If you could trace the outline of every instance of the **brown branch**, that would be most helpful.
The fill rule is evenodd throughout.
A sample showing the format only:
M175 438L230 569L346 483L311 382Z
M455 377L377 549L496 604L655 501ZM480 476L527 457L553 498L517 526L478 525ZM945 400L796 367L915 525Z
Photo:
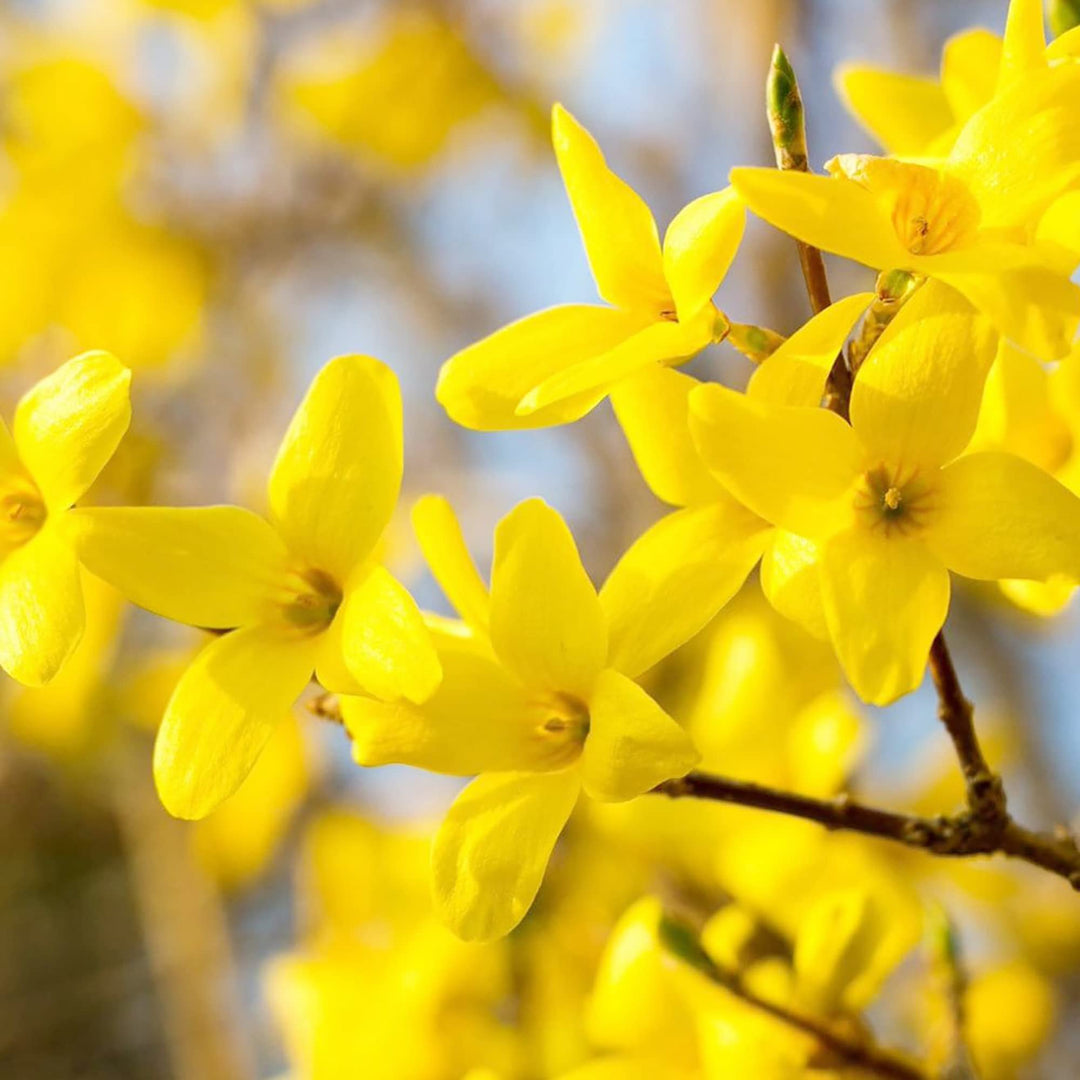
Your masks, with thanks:
M843 796L830 800L816 798L714 774L695 772L657 785L651 792L674 798L698 798L765 810L812 821L830 830L855 832L898 843L939 856L960 857L1001 854L1040 867L1066 880L1080 892L1080 851L1071 836L1039 833L1023 827L1006 816L1004 823L984 818L969 808L950 816L922 817L869 806Z
M939 701L938 715L952 742L965 779L967 803L970 811L990 829L1004 830L1009 821L1004 790L1000 778L992 771L983 754L974 725L973 705L964 695L943 633L939 632L932 643L928 663Z
M701 946L696 934L686 925L665 914L660 924L660 938L668 950L751 1007L814 1039L829 1061L811 1061L812 1066L834 1066L838 1064L857 1068L891 1080L929 1080L928 1074L898 1054L871 1043L845 1037L820 1020L795 1011L761 996L745 985L739 973L718 966Z
M953 817L901 820L903 815L885 815L859 807L859 814L880 815L859 830L889 837L942 854L959 855L1002 853L1031 863L1064 877L1080 891L1080 862L1075 841L1066 833L1051 838L1022 827L1010 818L1002 782L985 761L973 722L973 706L965 698L943 634L937 633L927 660L939 698L939 716L953 744L965 778L967 810ZM775 47L766 90L768 116L778 168L808 171L804 110L796 76L781 47ZM831 302L827 279L821 252L799 242L800 261L812 307L816 313ZM825 406L848 420L853 374L843 352L835 360L827 382ZM804 812L787 811L829 824L829 819ZM925 841L912 844L911 835L925 835ZM841 823L829 827L849 829L852 825ZM893 836L896 829L915 831Z

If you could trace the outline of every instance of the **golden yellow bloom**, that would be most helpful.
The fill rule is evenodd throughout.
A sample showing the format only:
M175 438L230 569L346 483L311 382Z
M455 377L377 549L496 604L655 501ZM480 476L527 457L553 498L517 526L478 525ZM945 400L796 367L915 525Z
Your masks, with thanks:
M736 168L731 182L753 212L805 242L879 269L899 268L940 280L960 291L1006 337L1043 358L1052 360L1067 352L1080 315L1080 291L1068 279L1077 262L1076 226L1066 234L1042 220L1075 216L1075 191L1080 178L1080 127L1073 122L1072 105L1080 88L1080 64L1045 67L1009 82L964 124L947 156L921 163L859 155L842 155L828 164L832 177L756 168Z
M108 353L95 352L73 358L29 390L17 404L12 432L0 423L0 667L28 686L41 686L56 676L81 639L85 620L79 564L69 532L69 508L84 495L112 455L130 421L130 372Z
M538 890L553 847L583 790L595 800L618 801L634 798L665 779L686 774L699 757L685 733L633 680L643 656L639 647L627 648L640 631L627 593L596 592L581 563L572 536L559 515L537 498L520 504L497 525L490 597L462 544L454 517L445 502L430 496L418 505L414 519L433 572L468 624L450 624L437 635L445 677L441 688L420 708L353 698L343 702L344 717L361 764L404 763L457 775L483 774L459 795L436 836L433 861L437 909L454 931L466 939L491 939L507 933L523 918ZM678 644L660 623L654 627L657 658Z
M412 597L372 555L396 504L402 473L401 400L394 373L369 356L335 358L319 373L288 428L268 482L272 522L239 507L171 508L94 508L79 511L76 522L79 548L89 567L142 607L188 625L231 631L206 646L180 679L167 708L155 747L155 776L163 803L175 816L201 818L240 785L279 721L315 673L327 689L424 700L440 681L440 665Z
M906 304L859 372L851 400L851 427L827 410L768 405L716 385L697 388L691 398L692 425L699 450L722 483L760 516L818 544L819 576L829 633L849 680L864 700L884 705L920 683L931 641L943 623L949 602L949 570L977 579L1026 578L1042 581L1058 574L1080 579L1080 500L1044 471L1013 454L988 452L960 457L974 430L983 383L994 354L996 337L959 294L930 282Z
M661 247L654 218L640 196L610 170L596 141L565 109L556 104L552 116L554 149L599 293L612 307L575 304L551 308L515 322L450 358L441 369L436 395L456 423L479 430L537 427L574 421L589 412L623 379L654 364L682 362L727 334L728 322L710 301L734 258L744 228L744 210L731 188L701 197L684 208L670 224Z

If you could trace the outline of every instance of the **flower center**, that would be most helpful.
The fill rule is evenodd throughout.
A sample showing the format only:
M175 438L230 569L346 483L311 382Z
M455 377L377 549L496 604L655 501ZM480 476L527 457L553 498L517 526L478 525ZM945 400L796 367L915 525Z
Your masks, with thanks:
M884 530L886 535L907 535L920 530L925 526L934 507L932 488L928 480L915 471L902 475L886 466L881 465L866 472L856 487L854 505L858 518L875 530Z
M552 767L560 767L570 763L578 757L591 727L587 704L572 695L561 692L549 692L538 695L530 701L528 709L529 723L540 760Z
M37 489L29 479L18 478L0 496L0 553L5 554L23 545L39 531L47 517L46 507Z
M981 215L979 205L965 184L955 176L926 166L863 155L841 155L828 163L827 168L831 173L853 180L891 203L891 222L898 238L907 251L914 255L935 255L964 246L974 238L979 226Z
M288 625L303 632L319 633L329 626L342 602L342 591L331 576L317 568L291 572L285 594L280 602L281 611Z

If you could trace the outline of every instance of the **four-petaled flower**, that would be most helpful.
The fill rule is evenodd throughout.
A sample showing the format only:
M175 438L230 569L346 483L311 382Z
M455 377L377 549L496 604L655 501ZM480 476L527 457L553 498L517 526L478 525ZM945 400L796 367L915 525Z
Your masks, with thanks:
M418 503L413 520L434 574L464 621L444 622L437 638L445 680L428 702L420 707L358 698L343 698L342 711L360 764L404 763L455 775L482 774L459 795L434 839L433 860L436 903L445 921L463 938L483 940L504 935L523 919L540 885L551 852L583 789L593 799L620 802L642 794L664 780L686 774L699 758L687 734L633 679L680 643L662 621L653 625L656 647L641 641L634 596L626 589L596 591L583 568L571 533L559 515L538 498L519 504L496 527L490 595L470 558L448 503L431 495Z
M423 701L441 680L438 658L412 597L378 561L377 546L394 510L402 476L402 409L398 385L392 371L368 356L344 356L331 361L319 373L288 428L269 479L270 521L240 507L156 508L89 508L73 514L79 550L86 566L140 606L181 623L227 632L205 647L182 676L170 700L155 743L154 774L163 804L177 817L202 818L241 784L279 721L315 673L326 689Z
M85 614L79 564L69 532L71 506L85 494L115 451L130 422L130 372L107 352L88 352L70 360L30 389L17 404L12 432L0 421L0 667L21 683L38 687L52 680L83 637Z
M723 486L763 518L814 543L827 628L849 680L864 700L882 705L915 688L922 678L931 641L944 622L950 595L949 570L970 578L1047 580L1060 575L1080 581L1080 500L1046 472L1014 454L998 452L963 453L975 429L982 389L995 349L996 337L957 292L929 282L907 303L859 371L851 401L851 425L825 409L770 404L716 385L698 387L690 397L691 423L699 451Z
M513 323L448 359L441 371L435 395L455 422L472 429L489 430L538 427L571 422L590 412L622 379L655 363L680 363L728 334L729 324L711 300L735 256L744 229L745 209L730 188L700 197L686 206L670 224L661 247L654 218L642 198L609 169L595 140L563 107L554 106L552 141L600 296L612 306L573 304L554 307Z

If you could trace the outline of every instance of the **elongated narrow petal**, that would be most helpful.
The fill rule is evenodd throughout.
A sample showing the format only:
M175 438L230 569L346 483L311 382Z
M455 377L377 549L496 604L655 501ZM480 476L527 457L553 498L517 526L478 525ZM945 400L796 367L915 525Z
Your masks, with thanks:
M517 408L518 414L527 415L550 406L591 393L607 394L622 380L658 362L686 359L704 348L712 339L712 328L709 319L699 318L690 324L661 320L646 327L605 353L559 371L526 394Z
M980 204L982 226L990 228L1031 227L1053 199L1075 185L1080 174L1080 131L1075 121L1075 102L1080 94L1080 66L1066 63L1045 71L1034 71L1020 78L973 115L959 133L947 163L948 171L962 179Z
M802 241L876 268L909 266L912 257L899 243L885 204L858 183L850 180L775 169L739 167L732 170L730 177L733 186L750 209L765 221Z
M776 611L797 624L817 639L826 640L829 636L818 568L820 557L819 544L782 529L776 529L762 557L760 576L762 590Z
M944 264L936 268L935 276L961 293L981 312L986 315L1004 337L1044 360L1060 359L1069 352L1080 318L1080 288L1070 282L1067 276L1047 267L1027 266L993 270L960 267Z
M204 628L227 629L264 620L285 576L287 553L279 535L262 517L234 506L188 508L130 507L77 509L66 516L81 560L91 572L113 585L132 602L166 618Z
M553 848L578 799L581 783L577 768L551 773L497 773L481 776L465 788L453 804L433 841L432 858L434 899L437 912L453 932L465 940L488 941L507 935L524 917L539 890Z
M917 688L922 680L932 640L943 624L948 609L950 588L948 572L938 557L921 541L854 528L831 538L821 548L820 572L827 622L835 650L850 683L864 701L882 706Z
M842 526L846 518L848 495L862 465L861 451L852 429L837 415L823 409L767 405L715 384L699 387L691 396L691 429L702 457L719 480L741 502L767 521L806 536L826 535Z
M130 423L130 371L107 352L89 352L73 358L31 388L20 401L15 412L13 434L19 456L37 483L50 510L66 509L85 493L114 452Z
M269 499L272 512L291 551L313 566L332 575L342 586L355 566L371 552L393 514L401 484L403 453L401 396L394 372L374 358L354 355L332 359L317 375L284 435L269 481Z
M514 322L460 352L442 364L435 395L453 421L472 430L504 430L542 427L572 422L592 411L607 391L600 386L524 416L515 411L524 397L554 375L606 354L652 322L651 316L592 305L565 305L544 310Z
M468 776L486 772L543 771L562 767L576 759L581 746L574 747L543 725L550 715L530 700L523 686L491 655L490 650L470 636L443 634L436 637L444 677L434 695L420 707L405 703L387 703L368 698L342 697L342 715L351 738L354 757L361 765L406 764L445 774Z
M901 463L904 468L942 465L964 450L975 429L985 380L995 357L998 338L991 326L956 290L932 280L920 288L889 325L858 372L851 400L851 422L868 454L890 463Z
M704 464L692 439L689 421L689 395L701 382L689 375L661 365L650 365L635 375L622 381L612 390L612 406L645 482L656 496L663 501L677 506L700 504L714 500L723 490Z
M639 676L699 632L738 591L763 551L773 528L728 495L720 495L713 503L670 513L645 532L623 555L600 591L600 601L608 617L610 637L609 665L631 677Z
M652 213L638 194L610 170L597 143L585 128L561 105L555 104L552 114L552 137L557 160L600 296L613 305L626 309L640 309L658 313L671 305L671 297L665 280L658 233Z
M486 631L489 613L489 596L487 586L481 577L466 546L459 522L449 501L439 495L425 495L414 504L411 515L414 531L427 564L447 598L465 622L477 630Z
M752 375L747 391L748 395L760 401L780 405L817 407L821 403L827 378L836 358L856 324L874 298L874 293L858 293L834 303L813 317L778 347Z
M320 648L317 667L319 680L326 689L344 693L355 692L356 688L387 701L406 700L420 704L433 694L441 679L441 669L435 648L418 607L410 594L384 567L375 565L351 584Z
M884 71L864 66L850 64L839 67L834 76L834 84L845 104L866 131L876 139L889 154L920 155L953 124L953 113L943 88L932 79Z
M686 732L638 685L621 673L609 669L600 676L589 704L590 727L581 762L582 783L590 797L603 801L624 801L645 793L664 780L685 775L699 762L700 756Z
M260 625L237 630L209 643L185 671L171 697L155 743L153 767L158 793L165 808L176 817L197 819L205 816L238 788L251 769L272 732L307 684L314 666L317 641Z
M48 523L27 542L8 554L0 564L0 667L23 685L35 687L45 685L58 673L77 645L83 633L85 616L78 563L74 552L53 522Z
M1080 583L1080 499L1042 469L1012 454L991 451L963 456L941 473L940 507L926 540L947 567L967 577L989 580L1011 578L1047 581L1059 575Z
M567 692L587 696L607 657L608 637L606 622L597 594L582 564L573 537L559 514L539 499L529 499L516 507L496 526L491 594L491 639L497 653L527 686Z
M745 226L745 208L732 187L728 188L700 197L683 208L672 221L665 234L663 249L664 272L673 297L679 320L688 321L709 302L727 273L739 247Z
M1047 67L1045 52L1046 45L1043 6L1043 0L1010 0L1003 42L998 83L998 90L1002 91L1018 81L1025 79Z
M976 28L958 33L948 40L943 49L941 67L941 85L955 118L962 123L992 98L998 78L1002 51L1002 40L996 34L984 29Z

